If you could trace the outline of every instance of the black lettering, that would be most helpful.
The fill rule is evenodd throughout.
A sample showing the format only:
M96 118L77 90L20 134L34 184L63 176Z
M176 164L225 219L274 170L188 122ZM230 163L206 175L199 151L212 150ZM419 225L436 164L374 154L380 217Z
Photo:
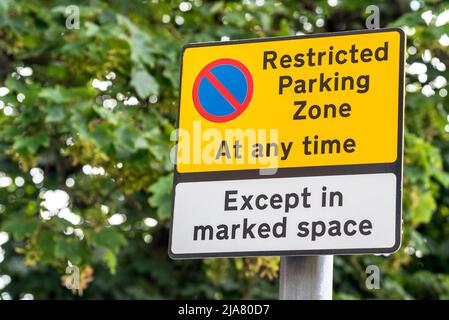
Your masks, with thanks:
M362 220L359 225L359 230L361 234L366 236L371 234L372 225L371 221L367 220Z
M340 55L342 55L342 53L345 57L347 53L345 50L339 50L335 55L335 61L339 64L343 64L347 62L347 58L341 59L340 60Z
M339 113L341 117L349 117L350 115L351 110L351 106L347 103L345 103L341 105L339 109Z
M309 110L309 117L312 119L316 119L320 117L321 113L321 108L317 105L312 105ZM315 113L314 115L314 110L316 110Z
M341 230L340 222L336 220L333 220L329 222L329 228L328 232L330 236L341 236Z
M304 64L304 58L303 60L304 54L300 53L299 53L295 55L294 60L295 60L294 67L302 67Z
M349 83L349 90L353 90L354 86L354 81L353 77L349 76L346 76L341 78L341 90L347 90L347 83Z
M358 86L357 92L360 93L366 93L369 89L369 75L361 75L363 76L359 76L357 80L357 88Z
M305 187L302 192L301 195L303 199L303 207L306 208L310 208L311 206L308 202L308 197L312 195L310 194L312 193L308 192L308 187Z
M206 235L207 231L209 235L209 240L212 240L213 238L213 228L209 225L204 225L206 226L201 225L199 226L194 226L194 235L193 239L195 242L198 238L198 234L201 230L201 240L205 240L206 239Z
M355 151L356 143L354 139L348 138L350 139L346 139L343 145L344 152L351 153Z
M349 236L353 236L356 232L356 230L349 231L349 227L350 225L355 226L357 223L353 220L349 220L345 222L344 226L344 230L345 234Z
M232 236L231 234L232 239L235 239L236 237L236 233L237 229L241 228L240 227L240 224L233 224L232 227Z
M292 85L293 81L291 77L289 76L280 76L279 79L279 95L283 94L283 92L284 88L288 88Z
M356 49L356 45L354 43L351 47L351 49L349 50L351 54L351 62L354 63L358 63L358 61L355 56L355 55L358 51L358 49Z
M244 195L243 194L242 199L244 202L241 208L239 209L241 210L245 210L245 208L249 208L247 209L251 210L253 209L250 202L253 197L253 195L246 196Z
M322 140L321 147L321 153L323 154L327 153L332 154L334 149L333 145L334 146L335 144L335 151L336 153L340 153L340 143L338 139L332 139L334 140L328 139L326 140ZM328 145L328 149L326 152L326 145Z
M314 57L316 53L313 50L313 48L309 48L307 55L308 57L308 65L311 66L315 66L315 63L313 61L313 57Z
M216 235L216 239L219 240L225 240L229 239L228 233L228 229L227 225L223 224L217 226L217 230L218 230Z
M267 223L263 223L259 225L258 230L258 234L260 238L267 238L269 237L270 227Z
M286 236L286 231L287 217L283 217L282 222L279 222L273 225L273 236L276 238L282 238ZM277 231L278 228L280 228L280 232Z
M246 217L243 221L243 231L242 236L243 234L243 239L245 239L249 236L251 238L255 238L254 234L252 230L256 224L255 223L253 224L248 225L248 220Z
M363 62L370 62L371 60L372 52L370 48L364 48L360 53L360 57Z
M215 159L218 159L223 156L226 156L227 159L231 159L231 154L230 154L228 146L226 141L222 141L221 143L221 147L217 150L217 153Z
M299 107L295 113L293 117L293 120L299 120L306 119L306 117L305 115L301 115L301 113L305 107L306 105L306 101L294 101L294 105Z
M231 211L239 209L236 207L238 206L229 206L229 203L238 201L235 199L237 198L230 198L230 195L234 195L238 193L238 191L236 190L229 190L225 191L225 201L224 210L227 211Z
M309 231L308 227L309 223L304 221L305 222L300 222L298 225L298 231L297 236L302 237L307 237L309 235Z
M290 55L283 55L280 60L280 66L283 68L289 68L291 65L292 59Z
M285 212L288 213L290 209L296 208L299 203L299 198L297 194L295 193L287 193L285 197ZM293 197L293 203L290 202L290 201Z
M325 225L323 221L316 221L312 222L312 227L311 240L314 241L315 241L317 237L323 236L326 230L326 229ZM318 227L320 227L320 231L318 231Z
M304 139L303 143L304 145L304 154L307 155L311 155L312 153L313 152L309 151L309 146L312 142L310 141L308 136L307 135Z
M330 82L332 78L330 77L326 78L326 80L324 80L324 73L320 73L320 92L325 91L323 90L331 91L331 89L329 85L329 81Z
M262 210L266 209L268 205L266 203L262 205L260 204L260 200L262 199L266 200L269 198L264 194L260 194L262 195L259 195L256 199L255 205L257 209Z
M273 209L278 209L282 207L283 206L279 203L282 203L282 197L278 194L273 194L270 200L270 204Z
M266 70L267 68L268 63L270 64L272 69L277 69L277 68L274 62L275 61L277 57L277 53L274 51L265 51L264 54L263 65L263 69Z
M342 206L343 204L343 196L341 192L335 191L337 192L330 192L330 205L331 207L334 206L334 200L337 196L338 198L338 206Z
M382 47L377 48L375 51L375 59L378 61L384 61L388 60L388 41L384 42L384 46ZM381 56L381 53L383 53L383 56Z
M337 115L337 109L335 105L333 104L325 104L324 106L324 110L323 114L324 118L328 118L329 116L329 109L331 112L331 117L335 118Z
M286 160L288 158L291 148L293 144L293 142L289 142L287 146L286 146L284 142L281 142L281 146L283 153L283 157L282 155L281 160Z

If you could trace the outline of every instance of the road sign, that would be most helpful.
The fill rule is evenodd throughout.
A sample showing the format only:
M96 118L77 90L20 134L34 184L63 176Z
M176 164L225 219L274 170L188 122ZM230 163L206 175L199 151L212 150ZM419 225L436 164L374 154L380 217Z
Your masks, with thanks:
M391 28L325 34L187 45L182 51L181 84L170 247L170 257L177 258L238 256L388 253L399 249L401 237L404 57L405 35L401 29Z

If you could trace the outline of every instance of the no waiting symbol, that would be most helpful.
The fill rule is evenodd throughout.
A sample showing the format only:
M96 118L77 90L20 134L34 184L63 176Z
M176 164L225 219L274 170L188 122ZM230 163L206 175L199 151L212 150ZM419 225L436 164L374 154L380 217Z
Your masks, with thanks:
M226 122L236 118L247 108L251 99L253 92L253 82L252 77L247 67L239 61L233 59L226 58L216 60L208 64L200 71L195 81L193 89L193 99L195 107L200 114L206 119L213 122Z

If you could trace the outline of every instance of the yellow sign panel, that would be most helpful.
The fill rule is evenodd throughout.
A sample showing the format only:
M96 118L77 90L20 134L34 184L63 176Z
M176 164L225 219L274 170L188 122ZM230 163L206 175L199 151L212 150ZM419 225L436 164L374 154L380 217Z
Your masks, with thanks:
M183 50L177 158L177 172L184 173L321 166L392 163L398 160L402 134L403 81L405 36L402 30L394 28L378 30L307 36L189 45Z

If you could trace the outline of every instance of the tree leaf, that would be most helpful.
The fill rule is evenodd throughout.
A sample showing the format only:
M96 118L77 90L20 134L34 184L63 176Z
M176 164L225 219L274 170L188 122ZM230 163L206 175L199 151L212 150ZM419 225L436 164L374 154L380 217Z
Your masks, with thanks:
M103 257L103 260L107 265L108 266L111 273L114 274L115 274L116 271L117 261L116 255L110 250L105 250L102 259Z
M131 84L135 89L138 95L142 100L148 97L152 94L157 94L159 90L159 86L154 77L149 74L144 68L133 68L131 76Z
M78 265L82 263L85 257L87 257L89 251L84 241L80 240L76 238L61 238L56 241L55 248L55 256L66 260L70 260L73 264Z
M150 206L157 207L157 213L160 219L167 219L170 215L171 205L172 201L171 196L173 180L173 175L169 173L169 175L161 177L153 184L147 189L154 194L149 199Z
M101 247L108 249L113 253L116 254L119 252L120 247L126 244L127 242L126 238L123 235L118 229L110 227L101 229L98 233L92 233L90 241L94 244Z
M33 232L35 231L40 221L36 218L22 218L24 219L14 217L5 221L3 224L3 229L7 232L12 234L16 240L22 240L25 236L29 236Z

